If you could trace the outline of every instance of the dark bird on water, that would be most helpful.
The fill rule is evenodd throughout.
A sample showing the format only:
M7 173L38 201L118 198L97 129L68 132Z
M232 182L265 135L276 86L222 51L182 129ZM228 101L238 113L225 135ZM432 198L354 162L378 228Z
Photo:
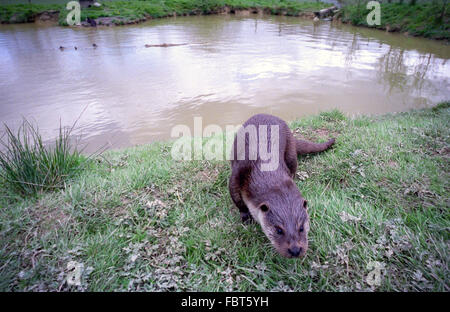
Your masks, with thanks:
M97 48L97 44L95 43L94 43L91 45L95 48Z
M88 17L87 18L86 20L92 27L96 27L97 25L96 21L94 20L96 19L92 19Z
M74 49L77 50L77 47L75 45Z
M65 49L63 46L60 46L59 48L61 51Z

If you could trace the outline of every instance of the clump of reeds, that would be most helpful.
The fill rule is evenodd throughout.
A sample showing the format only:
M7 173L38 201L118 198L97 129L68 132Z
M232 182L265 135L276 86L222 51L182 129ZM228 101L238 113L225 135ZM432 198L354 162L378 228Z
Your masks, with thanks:
M65 181L79 171L86 160L77 147L71 144L70 137L73 128L63 128L60 124L59 133L53 144L44 144L42 137L37 127L28 122L25 118L16 133L14 132L5 124L5 133L0 140L0 176L6 185L10 186L13 190L25 195L33 195L38 192L61 188L64 187Z

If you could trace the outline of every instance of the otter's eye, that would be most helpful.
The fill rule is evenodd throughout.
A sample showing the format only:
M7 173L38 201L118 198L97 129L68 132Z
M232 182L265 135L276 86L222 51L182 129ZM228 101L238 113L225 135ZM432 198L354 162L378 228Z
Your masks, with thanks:
M284 234L284 232L281 228L277 227L276 226L276 230L277 234L282 235Z
M260 206L260 208L263 212L267 212L269 208L268 207L268 206L264 204Z
M304 231L304 227L302 225L299 230L300 234L301 233Z

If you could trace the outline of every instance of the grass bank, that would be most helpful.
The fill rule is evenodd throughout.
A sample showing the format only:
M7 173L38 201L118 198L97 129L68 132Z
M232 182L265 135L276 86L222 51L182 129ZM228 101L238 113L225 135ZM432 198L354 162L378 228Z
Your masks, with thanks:
M201 1L193 0L131 0L127 1L103 1L101 7L93 7L82 9L81 16L81 20L84 21L89 17L91 19L100 19L99 23L126 24L139 22L151 18L158 18L179 15L192 15L224 13L228 12L232 13L238 10L246 10L250 9L261 10L269 14L279 14L297 16L301 15L306 12L312 12L323 8L330 5L315 1L308 1L302 2L291 0L205 0ZM65 0L60 4L53 4L45 3L45 0L41 3L4 5L0 7L0 23L20 23L33 21L41 12L52 10L59 10L59 25L67 25L66 19L68 12L65 8Z
M0 24L6 24L27 23L34 22L37 18L37 16L44 12L55 11L61 12L64 8L64 5L58 4L48 4L44 3L40 4L33 4L16 4L0 5Z
M89 163L88 167L61 190L24 198L2 185L0 204L0 290L87 290L92 291L135 290L198 290L221 291L225 290L324 291L348 290L421 291L449 291L449 198L450 107L448 102L437 108L385 116L348 118L336 110L295 121L290 125L297 135L316 140L324 140L330 136L338 137L334 149L318 155L299 158L297 185L309 202L311 220L310 249L304 260L282 259L271 247L257 224L241 225L237 209L233 207L227 188L230 167L227 161L173 161L170 155L171 143L158 143L117 151L111 151ZM77 269L81 276L78 285L70 286L64 281ZM379 263L380 285L374 284L372 279L375 261Z
M427 1L416 1L406 0L401 3L397 2L387 3L381 3L381 24L377 25L369 26L367 22L367 16L371 10L366 10L366 5L367 1L362 1L352 0L349 4L343 7L342 21L358 26L362 26L371 27L392 32L399 32L406 33L413 36L422 36L427 38L443 40L450 40L450 2L447 1L445 5L443 0Z

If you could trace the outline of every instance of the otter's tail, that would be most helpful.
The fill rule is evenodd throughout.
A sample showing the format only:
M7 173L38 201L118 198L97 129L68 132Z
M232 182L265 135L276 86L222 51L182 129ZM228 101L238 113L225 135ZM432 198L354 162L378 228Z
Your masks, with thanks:
M324 151L328 149L335 143L335 139L333 138L328 141L329 142L321 143L316 143L308 141L297 139L296 140L296 145L297 155L303 155L311 153L316 153Z

